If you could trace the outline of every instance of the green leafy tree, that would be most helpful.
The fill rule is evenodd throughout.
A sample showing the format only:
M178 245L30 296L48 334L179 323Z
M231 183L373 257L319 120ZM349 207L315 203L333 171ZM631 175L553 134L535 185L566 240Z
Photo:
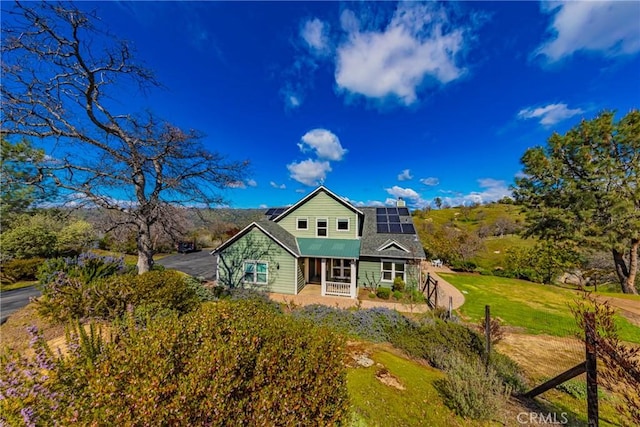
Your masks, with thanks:
M96 239L94 229L88 222L81 220L70 221L55 211L50 210L27 214L22 214L15 217L10 227L0 235L0 245L3 257L22 259L37 257L48 257L60 255L70 255L77 254L88 248Z
M45 178L42 168L45 162L45 151L34 148L28 140L24 139L15 143L11 143L2 136L1 141L0 172L0 216L3 228L7 226L13 216L26 211L36 202L51 197L54 192L52 186L46 184Z
M135 228L139 274L149 271L153 264L153 226L171 226L172 205L216 206L224 202L220 190L241 182L246 173L246 162L230 162L221 155L203 148L200 134L193 130L183 130L149 112L137 113L126 110L128 103L118 98L131 97L159 85L150 71L135 60L133 51L127 43L110 35L95 12L86 12L69 3L38 2L24 4L17 2L11 6L4 6L1 45L3 83L0 88L3 101L3 113L1 119L1 135L12 135L56 141L56 163L49 168L49 175L61 191L75 196L75 201L121 213L124 218L122 226ZM122 201L113 194L123 194Z
M582 246L609 251L612 255L617 276L624 293L638 294L635 284L638 266L638 249L640 245L640 178L637 173L640 166L640 111L632 110L616 123L613 112L604 112L592 120L584 120L565 134L554 133L549 139L546 147L537 147L527 150L522 158L524 176L516 179L515 200L526 208L529 224L527 234L558 241L572 241Z

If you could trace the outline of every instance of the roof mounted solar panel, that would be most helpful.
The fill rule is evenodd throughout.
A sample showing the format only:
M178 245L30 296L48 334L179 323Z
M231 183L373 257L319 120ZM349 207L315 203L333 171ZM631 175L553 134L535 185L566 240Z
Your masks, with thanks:
M376 215L386 215L386 209L384 208L376 208Z
M398 234L402 233L401 224L399 223L390 223L389 226L390 233L398 233Z
M389 215L389 223L400 223L400 217L397 215Z
M398 212L400 216L410 216L410 214L408 208L404 207L400 207L402 208L398 208Z
M377 232L380 233L388 233L389 231L389 227L387 223L379 224L381 223L377 224Z
M265 215L272 215L274 210L273 208L269 208L265 213Z
M406 224L402 224L402 233L405 234L415 234L415 228L413 224L405 223Z
M387 214L390 215L398 215L398 209L395 207L389 207L391 208L387 208Z

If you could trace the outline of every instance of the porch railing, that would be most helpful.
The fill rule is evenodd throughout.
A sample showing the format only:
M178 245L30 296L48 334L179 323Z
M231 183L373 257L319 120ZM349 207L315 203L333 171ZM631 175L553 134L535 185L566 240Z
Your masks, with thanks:
M326 284L326 295L341 296L351 297L350 287L350 283L339 282L335 282L327 281Z

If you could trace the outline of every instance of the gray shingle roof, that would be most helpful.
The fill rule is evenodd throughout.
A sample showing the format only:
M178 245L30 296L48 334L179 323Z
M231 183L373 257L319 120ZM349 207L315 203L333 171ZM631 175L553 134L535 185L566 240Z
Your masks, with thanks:
M278 224L272 221L265 219L261 219L256 222L259 226L263 228L277 240L298 256L300 256L300 252L299 252L295 237L290 233Z
M415 258L426 258L424 250L421 242L416 234L404 234L378 233L376 225L376 208L360 208L365 215L361 240L361 257ZM391 248L383 250L378 250L390 241L394 241L409 251L408 253L399 249ZM401 217L402 221L412 221L412 217Z

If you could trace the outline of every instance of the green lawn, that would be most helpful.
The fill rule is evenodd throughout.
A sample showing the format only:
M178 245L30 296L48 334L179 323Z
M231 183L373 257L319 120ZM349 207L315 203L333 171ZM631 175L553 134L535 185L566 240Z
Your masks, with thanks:
M19 281L14 283L8 284L0 284L0 291L6 291L28 287L34 285L38 283L37 281Z
M434 387L433 382L445 375L440 371L397 356L385 351L376 351L371 358L376 362L381 364L392 374L396 377L405 389L400 390L380 382L376 377L376 372L381 368L375 365L368 368L349 368L347 376L347 384L352 404L353 415L352 426L457 426L480 425L484 424L464 419L456 415L444 405L442 399Z
M547 334L557 336L567 336L574 335L577 331L574 318L569 308L580 296L579 292L548 285L542 285L515 279L469 274L460 274L440 273L441 277L459 289L465 295L465 303L459 310L462 315L473 322L477 322L484 317L485 305L490 305L492 317L498 317L507 325L523 328L527 333L536 334ZM617 317L620 339L631 342L640 343L640 329L621 317Z

